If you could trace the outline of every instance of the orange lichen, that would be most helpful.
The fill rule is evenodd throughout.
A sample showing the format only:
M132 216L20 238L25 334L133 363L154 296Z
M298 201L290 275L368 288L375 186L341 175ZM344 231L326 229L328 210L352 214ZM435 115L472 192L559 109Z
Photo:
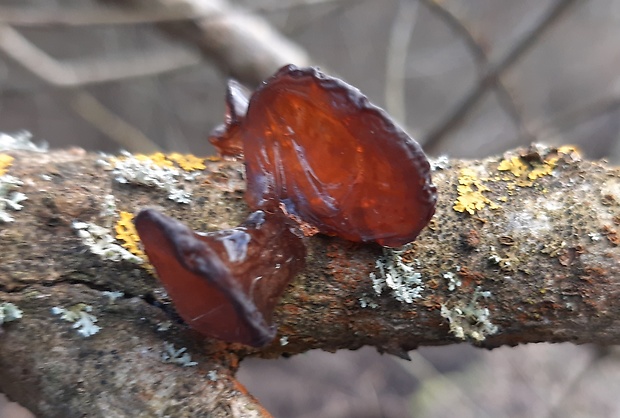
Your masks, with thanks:
M154 271L153 267L149 262L147 257L140 245L140 239L135 228L133 221L134 215L129 212L121 211L119 214L120 218L115 225L116 239L120 241L122 246L130 252L144 261L143 267L152 274Z
M460 170L459 181L459 185L456 187L459 195L453 207L454 211L463 212L467 211L471 215L475 214L475 212L489 206L490 209L497 209L501 207L482 194L491 190L482 183L475 171L469 168L464 168Z
M0 176L5 175L7 172L9 167L11 166L14 159L13 157L7 154L0 154Z

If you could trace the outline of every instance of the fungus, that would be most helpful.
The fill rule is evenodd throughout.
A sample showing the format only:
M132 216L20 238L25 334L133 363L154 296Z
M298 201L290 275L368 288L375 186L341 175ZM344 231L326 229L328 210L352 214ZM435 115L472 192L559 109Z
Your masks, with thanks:
M374 241L385 246L398 247L414 240L435 213L436 190L431 181L429 163L419 144L398 127L383 110L371 104L359 90L338 79L330 77L313 68L300 68L290 65L284 67L262 85L251 97L241 131L247 174L246 200L252 209L273 210L283 203L287 212L316 228L319 232L358 242Z
M234 80L229 80L227 85L226 104L225 123L218 126L210 133L209 140L218 151L221 156L235 159L243 157L243 146L241 136L241 125L245 118L249 100L250 92L238 82Z
M275 328L271 323L272 314L278 299L292 278L303 267L305 252L300 230L309 235L319 232L357 242L373 242L390 247L399 247L414 240L434 214L437 197L435 186L431 183L429 163L421 147L390 119L383 110L371 104L359 90L314 68L299 68L289 65L282 68L251 95L239 84L233 81L228 83L225 124L214 129L209 138L224 158L245 158L247 185L245 199L255 212L238 228L198 235L182 224L152 209L143 210L135 219L135 224L147 254L182 317L195 329L208 336L255 346L265 345L275 337ZM417 294L417 286L401 297L409 303ZM413 277L414 284L418 284L419 277Z
M258 347L265 345L275 337L276 330L271 320L273 311L287 285L304 264L305 248L301 239L294 231L291 221L279 212L271 214L260 211L253 212L245 222L237 228L210 233L196 233L183 224L152 209L144 209L136 216L135 224L149 259L156 269L159 276L182 318L193 328L205 335L230 342L237 342Z

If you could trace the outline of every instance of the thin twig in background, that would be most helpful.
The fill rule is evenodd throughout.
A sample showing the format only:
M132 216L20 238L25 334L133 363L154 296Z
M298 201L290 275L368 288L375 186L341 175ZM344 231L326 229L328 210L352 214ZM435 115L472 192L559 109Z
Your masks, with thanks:
M461 18L457 16L445 6L436 0L420 0L427 6L430 11L443 21L446 25L460 36L473 56L481 78L489 65L489 60L487 52L483 46ZM498 100L500 105L511 120L520 133L520 137L531 140L532 136L527 130L526 125L524 124L520 109L511 93L501 79L501 74L498 74L495 83L495 88Z
M540 119L528 123L528 129L539 142L553 142L561 137L562 133L598 117L616 111L620 109L620 97L608 97L579 107L562 112L548 118ZM506 147L516 146L514 144L520 144L527 140L527 136L519 136L506 144ZM617 155L619 154L615 149L612 145L610 155Z
M91 84L123 80L128 78L149 76L178 70L199 64L202 60L201 55L191 50L183 48L172 48L135 55L113 58L108 56L95 60L85 60L74 62L60 62L47 54L21 35L18 31L7 25L0 25L0 50L33 74L51 86L64 88L71 87L81 87Z
M157 74L157 69L161 72L200 62L200 55L179 49L170 52L168 59L160 52L141 60L142 65L138 66L135 58L132 62L117 63L119 66L80 65L74 65L58 62L37 47L8 25L0 25L0 50L13 59L25 69L51 86L68 88L74 92L69 101L69 107L77 114L98 130L128 150L156 150L160 147L137 129L109 110L92 95L79 87L87 84L105 81L118 80L136 76ZM178 58L180 62L168 61Z
M45 10L21 7L0 6L0 23L16 26L42 26L49 27L58 26L71 27L109 25L130 25L171 21L187 20L199 17L194 9L193 14L180 8L142 8L134 10L130 9L114 9L107 7L95 9L90 8L77 10L67 8L52 10Z
M291 63L301 66L310 65L310 58L304 49L277 31L267 20L244 9L234 6L223 0L206 2L199 0L155 0L148 2L148 6L139 0L125 0L119 3L125 7L168 7L185 9L191 15L201 17L185 22L160 22L155 26L168 35L198 48L204 56L219 67L222 72L252 86L259 84L281 66ZM107 5L111 2L99 0Z
M437 126L421 139L422 144L428 152L433 152L438 149L446 135L462 123L466 118L476 107L480 101L491 87L496 85L498 78L521 58L564 14L575 4L577 0L557 0L529 30L525 32L496 64L490 64L482 77L480 77L477 83L453 108Z
M418 13L418 2L409 0L400 0L399 5L392 22L390 36L388 43L386 61L386 76L384 98L386 105L386 109L396 121L406 126L406 118L407 114L405 76L408 53L410 42Z
M99 131L120 145L124 149L132 151L154 151L162 149L158 145L137 128L125 121L113 112L107 108L98 100L94 96L83 90L78 90L71 95L69 99L69 104L72 110Z

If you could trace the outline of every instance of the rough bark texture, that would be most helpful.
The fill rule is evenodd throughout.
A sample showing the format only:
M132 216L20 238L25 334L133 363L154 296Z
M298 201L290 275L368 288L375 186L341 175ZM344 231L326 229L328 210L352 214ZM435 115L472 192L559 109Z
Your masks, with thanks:
M15 222L0 224L0 302L12 302L23 311L23 318L3 324L0 339L0 391L44 417L204 416L269 416L233 377L240 360L247 356L277 357L319 348L330 351L371 345L400 356L420 345L441 345L467 340L486 348L538 341L613 344L620 342L619 278L620 171L601 162L581 161L571 149L554 150L538 147L480 161L435 160L433 176L440 197L437 212L431 224L411 247L396 253L373 245L355 245L333 237L317 236L305 239L308 250L307 267L290 286L276 312L279 334L274 343L262 350L203 339L180 323L154 276L132 262L104 260L90 251L71 226L75 220L113 227L119 211L134 212L145 206L154 206L202 231L237 226L249 211L243 200L244 172L241 162L210 161L192 183L191 204L174 203L162 189L116 182L114 174L97 163L102 157L77 150L42 153L7 151L15 159L7 172L24 183L17 189L28 197L21 211L9 211ZM51 312L52 307L70 307L82 303L90 305L101 331L85 339L70 324ZM186 348L198 365L189 368L161 361L166 342ZM106 211L105 195L114 195L115 211ZM122 291L124 296L113 301L104 291ZM473 213L456 211L459 202Z

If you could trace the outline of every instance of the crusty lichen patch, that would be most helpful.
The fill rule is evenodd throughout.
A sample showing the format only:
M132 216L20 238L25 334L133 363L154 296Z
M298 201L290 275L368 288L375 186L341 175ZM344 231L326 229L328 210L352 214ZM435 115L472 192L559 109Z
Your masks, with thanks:
M61 319L73 323L73 328L77 330L78 334L84 337L89 337L99 332L101 328L95 324L98 320L95 316L91 314L92 310L92 306L83 303L79 303L68 308L59 307L57 306L52 308L51 311L54 315L61 315Z
M384 256L376 260L376 272L371 272L370 275L376 295L380 295L386 290L397 300L403 303L411 304L416 299L421 297L421 293L424 289L422 276L405 257L408 252L411 248L411 245L406 245L400 248L383 248ZM365 298L359 300L363 307L367 306L374 307L377 306Z
M485 298L491 298L491 293L487 291L483 291L477 286L470 301L458 301L452 304L447 303L441 305L440 315L448 320L450 325L450 330L458 339L465 340L470 339L477 342L481 342L485 340L487 336L494 334L498 332L498 327L490 321L490 310L481 304L480 297Z
M168 192L168 198L178 203L187 204L191 202L192 192L188 190L190 183L194 181L198 173L206 168L204 159L191 155L155 153L148 155L123 152L121 157L111 157L106 160L100 160L99 163L114 174L117 182L125 184L129 183L162 189Z
M131 253L143 260L142 266L150 272L153 273L155 268L148 262L148 258L140 246L140 239L139 237L133 221L134 217L132 213L121 211L119 214L120 217L115 226L116 236L117 240L121 241L123 247Z
M21 181L15 177L7 174L10 166L11 166L15 158L7 154L0 153L0 223L4 223L13 222L14 218L5 210L9 209L16 211L21 210L23 206L19 203L22 202L28 198L23 193L14 191L23 184Z
M467 211L470 215L474 215L478 211L488 206L491 209L498 209L500 206L482 194L491 190L486 186L473 169L469 168L460 169L459 182L457 187L458 197L453 207L454 211L463 212Z
M23 311L18 308L15 304L8 302L0 303L0 327L5 323L14 321L23 317Z
M14 160L14 158L8 154L0 153L0 176L1 176L5 175L8 171L8 169L12 164Z

